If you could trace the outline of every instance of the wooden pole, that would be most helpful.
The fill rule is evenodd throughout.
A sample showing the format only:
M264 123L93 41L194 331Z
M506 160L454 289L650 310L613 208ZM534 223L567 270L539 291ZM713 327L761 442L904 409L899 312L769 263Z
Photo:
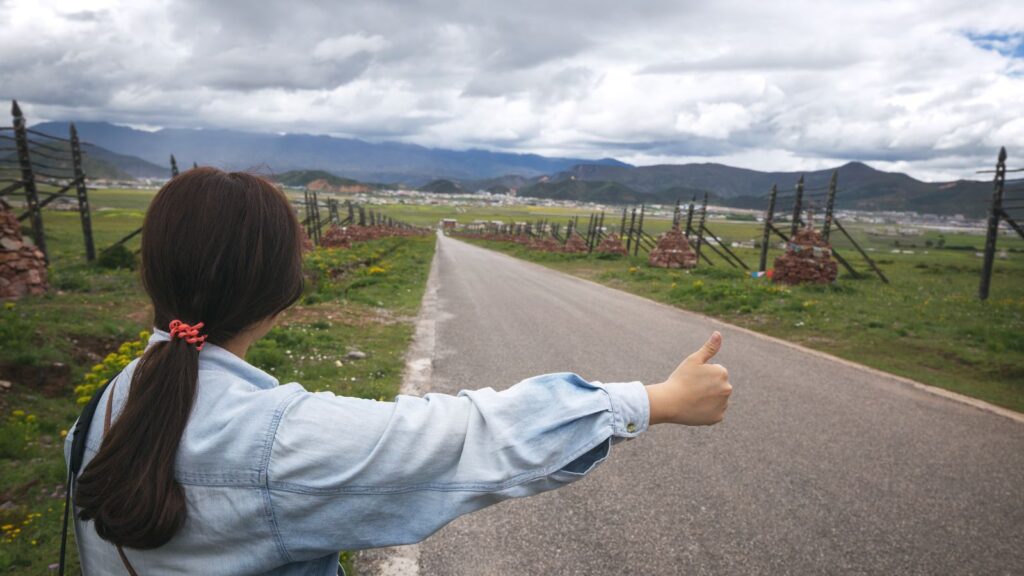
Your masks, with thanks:
M631 214L630 221L629 230L627 238L627 254L630 253L632 245L632 240L634 231L634 227L636 219L636 210L637 209L633 208Z
M318 195L316 191L313 191L312 195L313 199L313 206L314 226L316 237L316 245L320 245L321 233L321 220L318 199Z
M685 234L688 240L690 239L692 232L692 222L694 213L695 205L695 194L691 199L691 200L688 206L687 213L686 225Z
M830 231L833 221L834 204L837 191L837 182L838 170L834 170L831 176L828 192L824 222L822 230L822 238L827 243L830 237Z
M85 246L86 258L89 263L96 258L94 241L91 224L91 216L86 183L86 176L83 169L82 157L80 143L75 125L70 123L70 145L72 157L73 170L75 178L76 193L79 205L79 210Z
M170 156L170 161L172 178L179 176L179 169L175 157L172 153Z
M791 225L791 237L795 236L799 228L801 222L802 202L804 187L804 178L802 175L797 182L794 202L794 206Z
M979 298L984 301L989 296L998 232L1002 210L1002 200L1005 186L1006 164L1007 155L1005 147L1002 147L998 155L994 183L991 207L987 224L986 240L982 272L979 288Z
M16 100L12 100L12 112L17 154L21 174L22 184L25 191L26 201L31 220L34 245L44 254L45 261L49 263L42 218L37 189L29 152L26 121Z
M643 227L645 212L645 204L641 204L641 210L638 225L637 234L637 238L634 244L634 256L637 256L640 248L642 237L643 239Z
M869 265L884 283L888 284L889 280L887 278L875 263L846 230L838 219L833 218L833 223L838 230L846 237ZM855 277L859 275L847 264L847 268ZM837 255L834 249L833 250L833 255Z
M774 183L770 192L769 201L769 205L765 215L759 266L759 271L763 272L766 270L768 250L770 242L770 234L774 215L777 193L777 187Z
M696 249L695 249L698 259L700 258L703 241L703 231L705 227L707 211L708 195L706 191L704 194L699 223L696 230L697 236Z

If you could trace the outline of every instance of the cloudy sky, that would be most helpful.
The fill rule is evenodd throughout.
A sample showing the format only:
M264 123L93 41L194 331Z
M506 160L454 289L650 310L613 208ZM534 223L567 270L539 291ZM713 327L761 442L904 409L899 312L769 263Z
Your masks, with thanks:
M482 148L590 158L613 157L636 164L715 162L766 170L818 169L854 159L928 180L972 177L975 169L990 166L1001 144L1024 166L1024 10L1018 1L851 0L842 2L645 0L404 2L374 0L304 1L76 0L0 0L0 98L18 98L32 122L49 119L102 120L142 127L220 127L254 131L307 132L455 148Z

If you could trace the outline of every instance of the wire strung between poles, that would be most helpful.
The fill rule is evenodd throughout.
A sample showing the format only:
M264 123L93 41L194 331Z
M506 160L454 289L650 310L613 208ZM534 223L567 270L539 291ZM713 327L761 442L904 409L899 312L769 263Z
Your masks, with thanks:
M47 162L43 162L39 161L32 157L31 160L31 164L34 171L36 167L48 170L59 171L73 171L73 167L65 165L65 166L51 164Z
M38 177L39 176L56 180L73 180L77 178L73 175L55 175L36 170L34 170L34 175Z
M70 140L64 138L58 137L42 132L32 129L26 129L27 133L36 135L40 136L54 140L63 142L70 143Z
M39 142L38 141L28 140L28 145L33 146L52 151L57 153L64 154L69 154L69 149L63 149Z
M60 162L67 162L71 159L67 157L60 157L49 154L36 149L30 148L29 151L31 158L37 156ZM70 154L67 155L70 156Z

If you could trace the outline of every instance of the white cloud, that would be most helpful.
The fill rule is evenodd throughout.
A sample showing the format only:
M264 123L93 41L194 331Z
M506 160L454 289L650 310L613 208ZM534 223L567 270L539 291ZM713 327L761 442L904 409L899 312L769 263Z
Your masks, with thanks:
M149 126L225 127L252 130L327 133L449 147L476 147L596 158L610 156L634 163L715 161L762 169L816 169L855 159L925 178L971 177L978 166L989 166L999 146L1008 146L1012 159L1024 155L1024 58L1020 58L1024 16L1015 0L990 0L983 8L953 0L826 2L799 0L782 2L658 0L641 4L599 0L560 2L527 0L517 3L331 2L150 0L0 0L0 98L19 98L32 119L99 119Z
M346 59L363 52L378 52L387 46L389 42L381 35L367 35L359 33L329 38L318 41L312 53L315 58L323 60L333 60Z

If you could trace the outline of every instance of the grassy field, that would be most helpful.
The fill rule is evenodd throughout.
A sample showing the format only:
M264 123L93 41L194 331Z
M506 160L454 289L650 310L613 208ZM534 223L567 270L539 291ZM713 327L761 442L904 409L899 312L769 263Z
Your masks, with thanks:
M65 472L62 455L62 437L77 416L85 389L74 390L95 365L121 364L114 353L122 343L140 340L140 332L150 328L149 310L135 273L129 270L104 270L84 262L78 213L46 211L43 217L51 254L51 294L0 306L0 379L13 383L0 399L0 574L50 574L49 565L57 560ZM412 319L419 307L434 246L433 236L408 238L387 238L357 245L349 250L317 250L306 257L307 290L301 302L283 314L279 325L249 351L248 360L284 381L299 381L308 389L372 398L391 398L398 392L404 356L412 335ZM139 225L152 191L92 191L94 229L98 248L105 247ZM362 352L366 358L349 359L352 351ZM78 569L72 542L73 571Z

